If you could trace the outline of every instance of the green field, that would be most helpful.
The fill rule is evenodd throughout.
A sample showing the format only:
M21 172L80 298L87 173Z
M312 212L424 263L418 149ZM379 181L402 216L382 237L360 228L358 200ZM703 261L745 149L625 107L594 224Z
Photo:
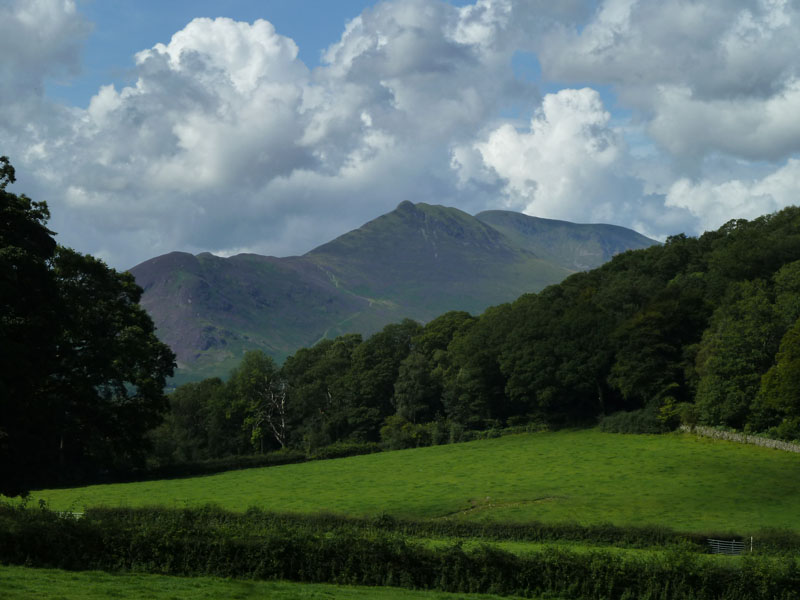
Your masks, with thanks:
M325 511L356 516L371 516L386 513L402 518L425 519L448 518L504 522L576 522L580 524L663 525L679 531L735 531L747 534L766 528L800 529L800 455L681 434L658 435L616 435L587 430L518 435L466 443L258 469L240 470L205 477L37 491L32 498L46 500L53 509L79 512L89 506L199 506L211 503L238 512L253 506L277 512L315 513Z
M496 600L500 596L473 594L452 594L437 592L414 591L396 588L339 586L322 584L304 584L285 582L267 582L200 577L191 578L142 574L111 574L97 571L85 572L73 572L50 569L35 569L22 567L0 566L0 599L5 600L105 600L109 598L124 600L218 600L236 599L313 600L329 599L348 600Z

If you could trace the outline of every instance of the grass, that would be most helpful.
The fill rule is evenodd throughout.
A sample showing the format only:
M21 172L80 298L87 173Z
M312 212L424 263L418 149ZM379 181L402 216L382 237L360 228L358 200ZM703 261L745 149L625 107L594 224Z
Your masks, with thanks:
M310 600L335 598L339 600L492 600L501 597L488 595L414 591L395 588L378 588L280 582L264 582L203 577L188 578L143 574L112 574L101 572L73 572L49 569L35 569L22 567L0 566L0 597L4 600L105 600L109 598L137 600L144 598L155 600L212 600L235 599Z
M44 499L56 510L80 511L87 506L197 506L213 503L230 510L242 511L252 506L280 512L316 513L322 511L368 517L386 512L401 518L445 518L510 522L556 522L573 521L581 524L662 525L681 531L735 531L748 534L764 528L800 529L800 456L769 449L680 434L654 436L609 434L593 430L519 435L476 442L232 472L195 478L34 491L33 500Z

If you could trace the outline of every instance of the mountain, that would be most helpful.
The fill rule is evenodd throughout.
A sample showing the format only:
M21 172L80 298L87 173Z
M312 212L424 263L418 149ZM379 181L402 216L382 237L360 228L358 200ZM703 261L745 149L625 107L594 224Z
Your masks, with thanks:
M355 331L367 335L407 316L424 322L452 309L474 313L560 281L573 272L596 266L622 251L657 243L628 229L609 225L581 225L532 217L507 211L488 211L473 217L458 209L405 201L390 212L299 257L280 258L246 254L223 258L206 253L197 255L175 252L148 260L130 270L144 291L141 303L154 319L160 337L177 352L180 380L225 373L237 364L245 350L259 348L279 360L324 338Z
M591 270L610 260L613 256L627 250L645 248L654 244L653 240L624 227L606 224L578 224L564 221L539 218L509 211L494 210L482 212L476 215L477 219L507 236L514 244L560 266L573 270Z

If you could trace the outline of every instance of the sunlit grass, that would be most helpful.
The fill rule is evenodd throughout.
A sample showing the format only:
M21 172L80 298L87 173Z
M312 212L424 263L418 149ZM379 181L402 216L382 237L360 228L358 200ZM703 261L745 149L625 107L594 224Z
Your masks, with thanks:
M608 523L641 525L658 524L685 531L735 531L745 533L772 527L800 530L800 455L681 434L660 435L616 435L592 430L520 435L476 442L232 472L203 477L34 492L34 499L44 498L53 509L80 511L87 506L197 506L211 503L240 512L252 506L282 512L313 513L323 511L359 516L387 513L403 518L453 518L483 521Z

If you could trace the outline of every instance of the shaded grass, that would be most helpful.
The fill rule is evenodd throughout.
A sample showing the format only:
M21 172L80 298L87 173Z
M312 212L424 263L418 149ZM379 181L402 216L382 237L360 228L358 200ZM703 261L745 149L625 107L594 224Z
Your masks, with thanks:
M34 499L45 499L53 509L79 511L88 506L200 506L211 502L229 510L243 511L252 506L279 512L314 513L322 511L358 516L371 516L383 513L410 519L450 518L494 522L576 522L580 524L661 525L683 531L725 531L752 532L765 528L800 529L800 455L683 434L655 435L619 435L586 430L517 435L454 445L433 447L258 469L250 469L188 479L94 486L34 492Z
M208 600L266 598L278 600L313 600L325 598L335 598L339 600L394 600L493 600L501 597L489 595L413 591L397 588L341 586L321 584L304 584L284 582L264 582L206 577L182 577L142 574L110 574L96 571L80 572L7 566L0 566L0 597L4 600L104 600L111 598L138 600L144 598L156 600Z

